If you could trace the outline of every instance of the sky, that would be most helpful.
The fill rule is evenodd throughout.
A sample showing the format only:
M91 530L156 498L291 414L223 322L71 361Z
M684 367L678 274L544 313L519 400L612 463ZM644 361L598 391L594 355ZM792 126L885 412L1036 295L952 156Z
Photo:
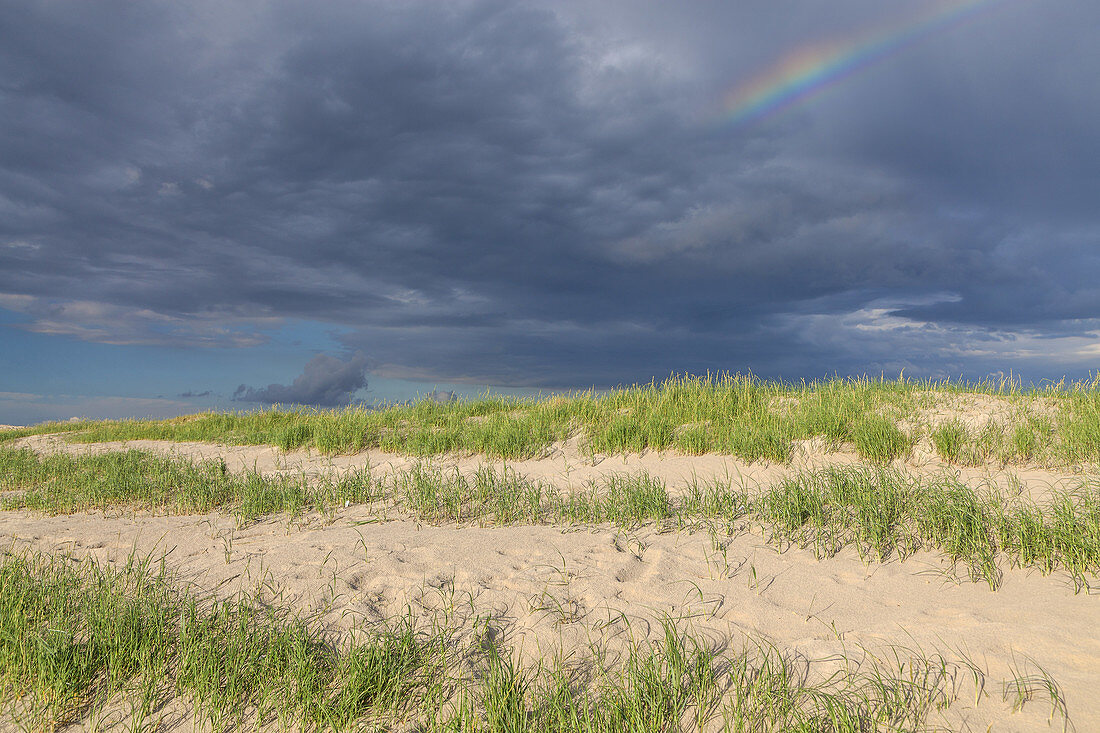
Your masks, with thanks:
M862 374L974 380L1011 374L1027 381L1088 378L1100 365L1100 3L1081 0L691 0L677 4L657 0L221 2L15 0L0 5L0 424L74 417L166 416L208 409L254 409L275 402L332 407L429 395L531 394L648 382L674 373L739 372L788 381Z

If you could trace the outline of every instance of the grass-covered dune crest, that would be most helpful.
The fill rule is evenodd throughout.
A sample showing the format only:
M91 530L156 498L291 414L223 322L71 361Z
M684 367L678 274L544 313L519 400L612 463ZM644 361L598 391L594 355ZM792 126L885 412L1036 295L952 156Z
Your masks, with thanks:
M672 450L691 455L722 453L750 460L788 461L798 440L821 439L828 450L854 450L867 460L882 463L909 456L917 444L925 444L944 461L964 465L1040 462L1063 464L1100 461L1100 382L1058 383L1027 389L1013 381L960 383L900 379L842 378L794 384L762 380L750 375L722 374L701 376L675 375L661 382L596 393L591 391L544 398L523 399L492 396L440 404L430 399L376 410L357 407L335 410L269 409L238 413L202 413L164 420L81 421L44 424L0 434L4 442L35 433L62 432L81 442L135 439L220 442L237 445L275 445L284 449L311 448L327 454L347 454L373 448L418 456L462 452L512 459L538 457L557 441L580 435L582 448L597 455Z

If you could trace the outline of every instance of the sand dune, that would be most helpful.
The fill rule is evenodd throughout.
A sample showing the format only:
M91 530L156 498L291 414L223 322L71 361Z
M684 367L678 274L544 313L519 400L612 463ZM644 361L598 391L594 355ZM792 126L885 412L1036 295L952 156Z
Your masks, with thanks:
M0 541L119 563L130 554L167 554L170 564L199 587L228 594L266 584L266 594L319 614L336 629L399 614L407 607L428 618L446 607L468 617L491 614L506 644L513 645L529 664L546 657L568 657L598 639L614 653L629 638L657 636L662 615L684 620L683 626L716 642L743 643L745 639L763 639L817 661L867 652L889 658L892 645L956 658L963 653L989 673L991 696L975 709L965 697L947 712L946 725L999 730L1046 729L1049 710L1040 701L1013 715L1000 698L1000 680L1013 676L1012 664L1028 670L1040 665L1062 685L1073 721L1100 721L1100 702L1091 692L1100 688L1100 604L1095 596L1075 593L1065 578L1009 570L999 591L963 578L954 581L942 558L925 554L900 562L866 564L849 551L823 561L796 547L779 554L751 532L723 540L720 548L707 533L513 527L434 527L403 520L377 523L365 508L351 507L334 522L269 520L242 527L226 516L34 516L6 513L0 518Z
M582 450L579 437L553 444L545 457L525 460L490 459L483 456L440 456L424 458L396 454L374 449L351 455L330 456L303 450L285 452L274 446L228 446L209 443L137 440L85 444L68 442L60 435L32 435L12 442L13 447L28 447L41 454L61 452L77 455L134 449L190 460L224 460L231 471L253 470L267 476L283 474L332 477L369 467L377 476L406 471L422 462L470 476L486 464L507 468L522 476L567 490L581 488L614 474L646 473L664 482L674 497L693 482L729 481L749 489L767 488L787 477L827 468L868 465L857 453L831 450L819 439L798 442L790 463L750 461L727 455L688 456L671 451L611 456L590 456ZM1043 502L1057 492L1076 489L1091 476L1080 467L998 466L960 467L944 463L930 448L917 445L909 459L895 461L892 466L915 476L935 476L948 473L970 486L985 487L1003 494Z
M1042 668L1061 685L1071 718L1082 732L1100 723L1100 601L1088 592L1076 593L1067 577L1006 568L1003 585L994 592L936 554L924 553L899 561L865 563L850 549L824 561L795 546L780 553L752 528L732 536L646 527L632 532L611 527L503 526L430 526L392 515L383 521L367 507L350 506L334 517L273 518L241 526L230 516L96 515L47 516L26 512L0 512L0 542L118 563L131 554L166 554L170 565L198 587L224 595L256 589L318 615L336 631L398 614L407 607L426 619L442 612L466 618L491 617L502 639L527 662L574 656L597 642L612 653L623 650L628 639L654 638L665 615L711 641L736 646L761 640L816 661L815 669L823 675L845 655L889 657L899 649L971 660L988 674L987 696L975 704L974 692L963 694L938 722L954 730L1048 730L1049 702L1038 700L1015 712L1001 698L1001 680ZM648 472L666 481L673 494L690 480L732 477L748 486L765 486L800 470L859 463L854 454L826 453L814 444L803 445L790 465L746 463L728 456L691 457L657 453L624 457L586 457L572 441L555 446L548 458L507 463L518 473L563 487L579 486L613 472ZM368 465L379 473L407 470L420 460L373 451L353 456L330 457L268 448L148 441L87 445L69 444L53 436L34 436L15 443L41 451L97 452L133 448L193 459L222 458L232 470L254 469L264 473L336 474ZM963 480L1034 498L1082 483L1087 474L1049 469L952 469L925 455L899 467L912 472L956 471ZM478 457L434 458L436 465L469 473L483 463Z

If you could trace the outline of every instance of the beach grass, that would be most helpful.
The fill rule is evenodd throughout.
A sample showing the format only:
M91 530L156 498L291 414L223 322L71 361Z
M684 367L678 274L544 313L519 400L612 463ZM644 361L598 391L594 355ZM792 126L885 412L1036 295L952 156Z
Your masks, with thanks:
M493 396L441 404L428 399L381 409L358 407L332 410L270 409L238 413L203 413L164 420L83 421L46 424L0 433L3 442L34 433L63 432L72 440L87 442L145 439L275 445L285 450L309 448L328 454L349 454L371 448L421 456L463 452L512 459L538 457L556 442L580 435L582 448L592 454L617 454L670 449L689 454L724 453L750 460L788 461L798 441L821 438L829 449L852 449L869 461L883 462L906 457L916 442L927 439L942 456L956 462L1100 462L1100 389L1097 381L1024 389L1013 381L964 383L857 378L790 384L741 375L673 376L662 382L596 393L592 391L534 399ZM954 406L981 396L1008 410L1007 418L987 421L986 428L949 433L951 420L943 424L927 416L927 411ZM994 403L972 407L979 413Z
M986 674L970 662L896 647L878 656L863 650L845 659L811 660L751 638L741 645L698 638L667 617L659 621L660 638L630 641L625 654L610 657L595 647L568 660L522 660L490 630L491 616L450 624L399 616L336 635L316 621L246 593L220 599L181 585L162 560L134 557L118 567L84 559L8 551L0 559L0 714L21 729L53 731L87 720L131 730L154 729L189 719L216 732L273 726L291 730L554 731L733 731L928 731L932 717L955 703L972 679L974 700L982 698ZM1057 683L1045 673L1023 670L1003 683L1005 704L1021 705L1044 694L1063 701Z
M201 720L216 730L239 729L243 723L279 719L342 728L375 712L396 713L417 703L417 696L438 663L440 638L415 632L408 619L398 619L337 651L310 625L288 612L243 597L220 601L195 597L173 585L166 567L134 558L121 570L89 561L75 564L61 557L8 553L0 563L0 695L13 719L30 729L55 730L93 716L107 706L123 704L131 725L146 725L162 713L166 700L185 697Z
M345 503L370 503L377 487L366 474L351 476L348 480L328 481L312 484L300 476L264 477L255 472L235 473L228 470L222 461L195 462L161 457L135 450L74 457L60 454L40 457L30 451L0 447L0 490L15 493L7 498L0 498L0 508L21 508L57 513L113 509L163 510L180 514L199 514L219 510L230 510L243 521L266 515L281 513L296 515L308 510L324 511Z
M27 450L0 449L0 508L37 510L52 513L129 508L188 514L222 511L234 514L243 523L274 514L297 515L310 510L332 518L343 506L367 504L384 516L391 512L434 523L612 525L629 528L647 525L685 529L720 526L731 532L756 525L774 545L811 547L821 558L852 546L868 561L902 559L919 550L937 551L964 567L971 577L999 587L1002 564L1070 574L1078 590L1087 589L1100 571L1100 486L1084 481L1076 490L1058 493L1046 504L1029 503L969 487L949 474L922 478L886 468L835 468L788 477L775 486L751 492L729 481L694 482L682 496L672 497L663 482L644 473L616 474L570 491L520 477L513 471L484 466L471 476L421 463L409 471L377 476L363 469L337 477L263 476L256 472L233 473L220 460L194 463L133 451L76 457L60 454L41 457Z

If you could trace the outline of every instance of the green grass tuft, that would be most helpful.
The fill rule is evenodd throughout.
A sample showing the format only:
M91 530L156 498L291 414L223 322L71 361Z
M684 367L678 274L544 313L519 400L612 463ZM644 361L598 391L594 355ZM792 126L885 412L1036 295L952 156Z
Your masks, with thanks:
M245 598L223 601L197 599L174 588L165 567L133 559L121 570L41 556L7 554L0 562L0 699L28 726L51 730L80 721L122 696L136 697L133 708L137 726L154 722L166 699L184 697L215 731L242 727L244 723L276 719L301 725L349 728L353 722L414 707L425 676L435 675L441 640L416 633L409 618L337 648L305 622L290 614Z
M900 430L894 421L878 414L867 414L860 418L852 427L852 437L856 450L863 458L878 463L887 463L895 459L907 457L912 447L913 439Z
M940 457L949 463L958 463L963 455L963 451L969 439L968 431L958 420L938 426L932 433L933 446Z

